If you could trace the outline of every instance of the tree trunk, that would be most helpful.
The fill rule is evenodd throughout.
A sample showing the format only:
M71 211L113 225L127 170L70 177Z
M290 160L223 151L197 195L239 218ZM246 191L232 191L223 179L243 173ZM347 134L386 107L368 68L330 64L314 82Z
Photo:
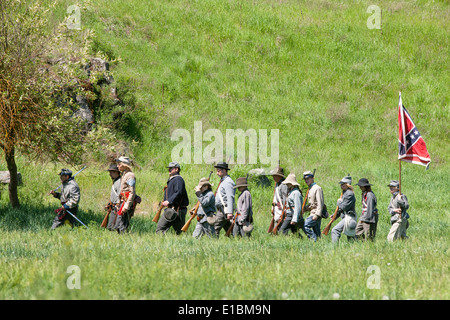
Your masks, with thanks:
M20 206L18 195L18 185L17 166L15 160L15 150L13 146L9 151L4 149L6 164L7 162L7 167L10 174L10 181L8 189L9 191L9 196L10 202L13 208L19 208Z

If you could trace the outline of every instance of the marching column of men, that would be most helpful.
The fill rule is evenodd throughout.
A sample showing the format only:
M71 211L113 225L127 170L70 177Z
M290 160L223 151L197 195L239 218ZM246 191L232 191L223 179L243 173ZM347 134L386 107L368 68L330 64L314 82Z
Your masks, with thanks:
M223 228L227 236L231 234L235 237L250 237L253 229L253 219L252 198L246 176L238 178L235 183L228 173L230 169L226 162L219 162L214 167L220 179L215 194L209 179L202 178L194 189L198 204L196 212L198 221L192 236L199 239L205 234L209 237L218 238ZM317 241L321 236L321 220L329 217L325 203L323 190L315 181L314 173L310 171L303 172L303 178L308 188L304 197L294 173L285 177L284 169L278 166L269 173L275 182L272 203L273 222L285 236L290 232L301 237L300 228L310 240ZM356 199L352 183L352 178L348 175L340 180L341 196L336 203L336 211L327 228L336 218L341 217L340 221L331 229L331 242L338 242L344 233L349 240L375 240L378 221L377 199L367 178L361 178L357 184L361 191L361 213L359 222L355 207ZM108 212L101 226L122 233L127 231L136 206L142 200L136 194L136 177L131 168L131 159L123 156L115 160L116 164L111 164L107 170L112 180L110 201L105 208ZM180 174L181 166L176 162L171 162L168 167L169 177L161 206L166 208L157 223L156 232L164 234L172 227L177 235L181 234L185 222L189 200L184 181ZM76 219L81 222L77 217L80 198L80 189L69 169L62 169L59 174L62 184L60 193L56 189L49 192L61 201L61 207L55 211L56 215L51 226L52 230L68 223L73 228ZM387 208L391 218L391 226L387 239L391 241L408 238L406 232L409 226L409 205L407 197L399 192L399 181L391 180L388 186L392 196ZM235 201L236 189L240 192L236 208ZM309 212L309 216L304 219L305 212ZM194 215L194 208L189 212Z

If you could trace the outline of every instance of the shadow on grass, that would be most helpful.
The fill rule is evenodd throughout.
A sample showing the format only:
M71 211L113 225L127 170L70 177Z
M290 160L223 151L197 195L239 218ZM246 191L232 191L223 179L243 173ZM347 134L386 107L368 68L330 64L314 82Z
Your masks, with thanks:
M41 231L51 228L55 215L54 211L57 207L49 205L46 206L42 205L34 205L22 204L20 208L15 209L10 206L7 206L0 209L0 230L11 231ZM76 217L91 229L106 230L100 227L106 213L104 211L100 214L90 210L85 210L79 209ZM129 231L133 233L154 233L157 225L150 220L152 219L136 216L131 219ZM76 225L77 226L83 227L78 221Z

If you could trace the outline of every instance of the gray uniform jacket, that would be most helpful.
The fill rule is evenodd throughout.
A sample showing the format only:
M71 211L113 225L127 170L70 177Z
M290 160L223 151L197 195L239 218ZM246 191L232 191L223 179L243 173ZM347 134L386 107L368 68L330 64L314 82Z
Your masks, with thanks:
M409 204L406 195L402 194L400 200L397 199L398 192L397 192L393 194L393 195L388 206L388 210L391 215L391 223L392 223L398 220L398 216L396 212L393 211L393 209L400 208L402 209L402 219L409 219L409 215L406 210L409 209Z
M252 215L253 217L252 204L252 200L250 191L246 188L239 196L238 200L237 211L239 215L237 218L237 223L241 225L245 222L250 222L250 224L253 220Z
M111 191L110 198L111 203L115 204L119 204L120 202L120 194L121 178L119 177L115 179L112 185Z
M206 221L206 218L208 214L213 214L215 211L215 198L214 193L210 190L209 189L202 192L196 192L196 195L200 204L197 212L197 216L201 219L198 221L202 223Z
M77 207L80 200L80 190L78 185L76 181L72 178L70 178L70 179L63 183L62 186L61 192L56 192L53 197L60 199L61 203L65 203L69 210L70 209Z
M366 192L362 193L362 206L361 221L368 223L376 223L378 220L378 216L377 201L376 197L373 192L369 191L371 192Z
M274 197L273 202L277 204L274 208L274 213L277 220L279 219L277 218L281 215L286 199L287 199L288 189L287 185L280 183L283 181L280 181L280 182L276 184Z
M227 175L221 179L220 185L215 198L215 205L217 209L221 211L225 214L233 214L235 207L235 187L234 189L235 184L231 177ZM224 205L222 204L221 197L222 197Z
M355 217L356 216L355 207L356 199L354 193L351 189L347 189L343 194L342 199L337 200L337 205L339 209L339 211L338 211L341 215L342 219L344 218L346 214L348 214Z
M303 200L302 194L300 192L298 188L299 187L295 187L289 192L286 205L286 215L288 214L292 214L292 222L298 222L300 219L301 208Z

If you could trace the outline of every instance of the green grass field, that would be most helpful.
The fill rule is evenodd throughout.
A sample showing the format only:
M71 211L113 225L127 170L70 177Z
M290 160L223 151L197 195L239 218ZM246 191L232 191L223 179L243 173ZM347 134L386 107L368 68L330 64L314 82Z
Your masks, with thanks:
M395 3L390 1L214 1L97 1L88 4L81 16L82 27L95 30L94 48L113 58L121 58L112 71L117 82L132 87L137 109L132 115L134 125L124 138L138 142L131 155L136 162L137 192L143 199L132 221L129 234L121 236L99 228L104 215L102 208L108 201L111 183L104 164L93 163L77 178L82 194L79 217L89 228L49 230L58 201L45 193L59 185L58 173L63 164L37 164L22 156L16 159L25 184L18 189L22 208L13 210L9 205L7 191L3 187L0 205L0 299L368 299L449 299L449 170L447 161L449 153L449 38L449 1L416 1ZM254 207L255 228L251 239L192 239L195 221L186 234L159 236L154 233L156 224L151 222L168 176L165 166L171 161L171 152L177 141L171 141L172 131L181 128L193 133L194 121L202 121L203 130L218 129L225 135L226 129L280 129L280 164L299 178L302 172L316 168L316 182L323 187L327 207L332 211L340 194L339 180L349 172L355 183L362 177L368 178L378 199L380 217L375 243L350 243L344 238L336 246L327 235L316 243L294 237L269 236L266 232L271 218L270 209L273 188L251 185ZM407 163L402 164L402 191L409 197L411 218L407 241L388 243L386 237L390 227L387 209L390 196L387 185L390 179L398 179L397 107L399 91L428 148L432 161L430 169ZM191 206L195 205L193 187L213 169L212 164L182 164ZM367 28L367 10L372 3L382 8L382 30ZM67 268L74 264L81 270L81 289L69 289ZM231 166L230 176L235 180L251 169L269 166L258 163ZM54 15L55 21L62 21L67 7L74 2L63 0ZM367 269L372 266L379 268L379 290L368 285L375 274ZM356 190L357 209L360 213L360 193ZM0 170L7 170L2 155ZM216 187L219 179L214 173L212 180Z

